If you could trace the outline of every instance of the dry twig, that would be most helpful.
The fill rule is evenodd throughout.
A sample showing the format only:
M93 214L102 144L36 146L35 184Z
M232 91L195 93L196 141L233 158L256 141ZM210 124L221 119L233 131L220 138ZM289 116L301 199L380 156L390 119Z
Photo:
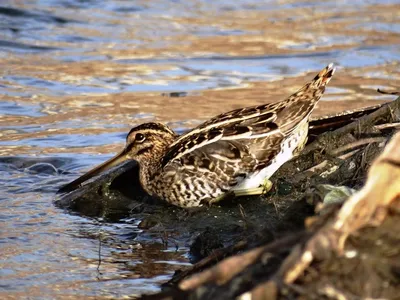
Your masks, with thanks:
M379 225L385 217L388 210L389 205L393 202L400 199L400 150L400 133L397 133L387 146L384 151L373 164L370 169L367 181L363 189L351 197L345 203L338 213L333 222L330 222L318 231L306 244L304 250L300 250L299 245L286 260L291 262L296 261L296 264L282 264L281 273L285 283L291 283L295 281L310 264L313 260L318 249L334 250L340 253L344 249L344 245L347 237L363 227L370 225Z

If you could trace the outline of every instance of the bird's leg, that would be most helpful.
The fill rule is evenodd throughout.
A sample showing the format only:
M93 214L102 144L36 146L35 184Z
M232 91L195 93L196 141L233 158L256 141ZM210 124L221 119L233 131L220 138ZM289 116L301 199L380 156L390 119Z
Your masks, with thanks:
M213 199L207 201L208 205L212 206L211 205L230 198L234 198L236 196L235 193L236 192L228 192L226 193L225 193Z
M221 200L225 200L234 197L248 196L265 194L271 190L272 186L272 182L268 179L264 179L263 183L258 187L257 188L253 188L237 190L233 190L224 194L221 195L213 199L207 201L208 205L211 205L220 202Z
M258 187L256 188L245 189L241 190L237 190L233 191L234 195L237 197L243 196L260 195L264 194L270 191L272 187L272 182L268 179L264 179L263 183Z
M267 179L264 179L264 181L262 185L264 189L263 192L263 194L265 194L269 192L272 188L273 184L272 183L269 179L265 178Z

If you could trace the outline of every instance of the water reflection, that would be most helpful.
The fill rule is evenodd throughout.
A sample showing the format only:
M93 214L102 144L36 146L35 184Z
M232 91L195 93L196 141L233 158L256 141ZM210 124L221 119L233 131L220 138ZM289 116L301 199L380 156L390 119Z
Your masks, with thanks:
M131 219L115 222L72 215L52 206L54 193L59 186L106 159L119 150L130 127L146 121L161 121L182 132L221 112L243 106L280 100L292 93L317 71L332 61L341 66L314 114L319 115L357 107L373 105L392 98L375 92L376 88L398 88L400 80L399 62L400 56L400 7L396 1L353 1L349 3L333 1L215 1L133 1L111 0L104 1L6 0L0 3L0 62L2 75L0 79L0 170L0 246L3 259L0 263L0 297L57 297L120 296L152 291L178 268L187 263L186 238L176 238L165 247L162 230L144 233L137 228L138 220ZM98 252L100 239L102 263L98 271Z

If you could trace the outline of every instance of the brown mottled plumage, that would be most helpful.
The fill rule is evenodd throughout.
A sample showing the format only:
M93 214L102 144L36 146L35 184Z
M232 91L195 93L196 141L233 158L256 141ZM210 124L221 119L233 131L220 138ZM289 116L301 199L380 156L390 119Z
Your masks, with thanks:
M325 91L325 87L334 73L334 68L331 63L317 75L314 79L288 98L279 102L237 109L217 116L179 137L168 126L158 123L146 123L133 128L128 135L125 149L115 157L104 163L61 189L62 192L73 189L88 179L128 159L136 160L139 164L140 180L143 187L149 194L160 198L174 205L185 207L199 206L203 202L216 202L230 191L238 195L251 194L260 194L263 190L260 186L284 163L302 150L307 140L309 116Z

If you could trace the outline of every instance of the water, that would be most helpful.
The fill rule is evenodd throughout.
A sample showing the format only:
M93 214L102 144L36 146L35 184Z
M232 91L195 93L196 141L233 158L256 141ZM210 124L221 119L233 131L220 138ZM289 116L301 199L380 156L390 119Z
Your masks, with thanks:
M204 1L155 0L157 1L3 0L0 4L0 183L0 298L41 298L120 297L154 291L178 269L188 264L187 242L180 240L166 245L159 233L149 233L144 239L137 225L140 220L128 219L113 222L76 215L56 208L52 203L58 186L71 180L94 165L98 164L119 150L130 127L146 121L162 121L179 130L187 129L218 113L238 107L283 99L330 62L335 62L339 68L315 114L320 115L353 108L377 104L392 98L375 93L376 88L400 88L400 1L393 1L308 1ZM182 92L183 97L167 97L170 92ZM101 262L99 267L99 242L101 238Z

